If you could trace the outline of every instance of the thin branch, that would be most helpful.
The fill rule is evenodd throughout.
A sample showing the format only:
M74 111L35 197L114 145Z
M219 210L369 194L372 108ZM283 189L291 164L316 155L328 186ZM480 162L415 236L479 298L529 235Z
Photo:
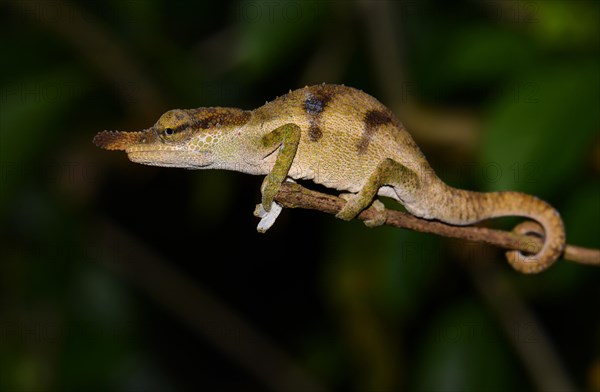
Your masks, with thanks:
M455 226L433 221L424 220L403 212L387 209L383 212L387 215L385 224L400 228L406 228L417 231L435 234L447 237L456 238L485 243L506 249L512 249L534 254L540 251L543 244L542 240L534 237L520 235L504 231L472 226ZM316 210L330 214L336 214L346 202L338 197L310 190L293 183L284 183L280 192L276 195L275 200L287 208L300 208ZM563 255L565 260L583 264L600 266L600 250L570 245L566 245ZM363 220L374 219L379 212L372 207L361 212L357 219Z

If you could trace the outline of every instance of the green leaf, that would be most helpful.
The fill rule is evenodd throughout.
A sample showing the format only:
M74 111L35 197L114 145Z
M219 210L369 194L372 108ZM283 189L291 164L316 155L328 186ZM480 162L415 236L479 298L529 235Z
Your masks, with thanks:
M536 53L531 42L515 32L492 25L477 25L464 28L451 37L444 47L442 57L437 64L443 64L443 67L437 67L433 75L428 76L436 81L435 88L459 88L463 89L467 86L485 86L501 78L507 77L525 64L532 62ZM515 58L519 58L519 62L514 62Z
M525 11L532 11L533 19L530 23L536 36L547 45L566 48L570 50L581 46L596 47L600 42L600 25L598 21L600 17L600 2L593 0L580 0L576 1L566 0L554 0L550 1L540 1L525 3Z
M310 41L319 31L317 26L327 12L328 3L323 1L300 2L291 0L275 1L263 0L265 1L242 1L237 4L234 10L233 15L236 20L241 39L237 49L237 55L240 61L256 73L265 73L287 61L300 46Z
M483 166L493 167L496 175L487 178L485 182L488 190L518 190L539 195L544 195L559 188L564 180L581 166L581 157L600 127L600 73L595 62L548 67L528 72L509 86L500 98L491 108L483 144Z

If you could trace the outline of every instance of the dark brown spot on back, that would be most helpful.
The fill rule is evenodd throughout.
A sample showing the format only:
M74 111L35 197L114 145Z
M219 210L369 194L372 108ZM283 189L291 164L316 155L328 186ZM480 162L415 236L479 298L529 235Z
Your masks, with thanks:
M314 124L311 124L309 128L308 134L311 141L318 141L323 135L323 133L320 127Z
M391 122L391 117L389 113L385 111L379 110L369 110L365 115L364 122L368 128L375 128L381 125Z
M303 106L308 116L309 126L308 134L309 140L315 142L321 139L323 135L320 125L320 119L323 112L332 98L334 94L324 86L316 86L308 91L307 98L303 101Z
M393 120L392 115L388 111L380 110L370 110L365 113L363 121L365 125L362 137L357 144L357 149L359 154L364 154L367 150L371 140L373 136L379 127L386 124L391 123Z

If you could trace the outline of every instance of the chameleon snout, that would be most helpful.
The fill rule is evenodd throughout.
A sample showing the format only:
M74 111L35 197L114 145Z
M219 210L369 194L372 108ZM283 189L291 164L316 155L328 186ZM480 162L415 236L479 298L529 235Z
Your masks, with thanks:
M144 142L145 135L145 131L137 132L111 131L102 131L95 135L93 142L98 147L109 150L125 150L132 145L142 143Z

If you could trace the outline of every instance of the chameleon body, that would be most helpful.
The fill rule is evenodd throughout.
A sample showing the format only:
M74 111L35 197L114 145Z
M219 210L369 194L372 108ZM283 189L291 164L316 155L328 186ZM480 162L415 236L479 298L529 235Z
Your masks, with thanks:
M252 111L218 107L183 110L177 109L165 112L151 128L137 132L104 131L97 134L94 141L97 146L111 150L125 150L131 161L149 165L195 169L224 169L265 176L261 189L262 202L256 213L263 218L258 231L266 231L273 223L282 207L272 201L284 180L305 179L344 192L347 203L337 216L348 221L373 203L378 195L392 198L403 204L410 213L425 219L436 219L450 224L467 225L486 219L504 216L521 216L535 219L541 225L523 224L518 232L544 237L544 245L538 254L526 255L518 251L507 251L507 258L514 268L525 273L537 273L549 267L561 254L565 243L564 227L558 212L547 203L533 196L515 192L500 192L480 193L450 187L437 177L413 139L392 112L372 96L351 87L322 84L292 91ZM371 225L382 224L382 220L366 222Z

